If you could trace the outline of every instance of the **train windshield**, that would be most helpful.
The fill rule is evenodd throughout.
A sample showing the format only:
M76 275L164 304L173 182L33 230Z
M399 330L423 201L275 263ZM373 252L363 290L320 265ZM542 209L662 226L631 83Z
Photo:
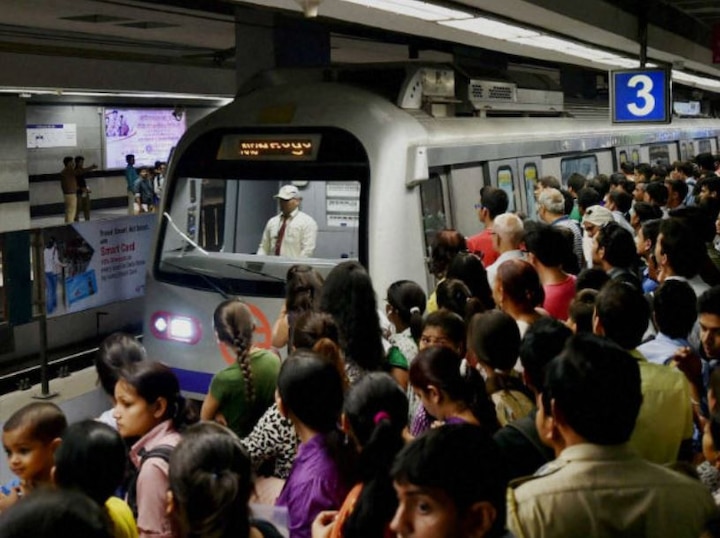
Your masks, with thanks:
M348 152L348 144L340 144L341 152L331 150L339 145L337 138L350 137L346 132L332 130L308 135L285 135L221 133L197 142L215 149L204 154L191 146L180 159L173 175L161 224L154 269L156 278L185 286L214 289L227 294L282 296L287 270L297 264L311 265L325 275L340 261L354 258L366 263L366 202L369 171L364 150L354 141L354 152ZM250 154L244 156L242 148L249 148ZM301 141L312 141L304 148Z

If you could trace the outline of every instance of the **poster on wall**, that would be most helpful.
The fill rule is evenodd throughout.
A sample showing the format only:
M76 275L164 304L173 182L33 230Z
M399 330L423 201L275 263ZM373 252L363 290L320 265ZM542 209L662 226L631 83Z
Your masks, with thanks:
M44 229L44 264L46 291L46 308L48 318L93 308L117 301L144 296L146 272L157 217L154 213L109 220L91 221Z
M63 147L77 147L77 124L30 124L26 126L27 144L28 149Z
M104 110L105 152L106 160L105 165L106 169L122 168L126 166L125 156L129 154L135 155L136 166L151 166L157 161L167 161L171 151L187 128L185 114L180 114L170 109L129 109L107 108Z

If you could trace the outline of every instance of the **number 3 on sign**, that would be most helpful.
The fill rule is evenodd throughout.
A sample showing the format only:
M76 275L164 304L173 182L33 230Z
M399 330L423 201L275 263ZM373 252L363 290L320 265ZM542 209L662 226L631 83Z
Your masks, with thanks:
M635 116L645 116L651 113L655 108L655 99L651 92L654 86L653 81L649 76L641 74L630 77L627 85L632 88L636 88L636 98L643 100L643 105L639 106L635 103L631 103L627 105L627 109Z

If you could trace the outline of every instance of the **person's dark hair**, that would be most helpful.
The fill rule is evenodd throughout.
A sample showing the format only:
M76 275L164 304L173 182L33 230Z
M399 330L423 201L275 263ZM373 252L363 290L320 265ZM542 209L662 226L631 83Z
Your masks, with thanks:
M547 189L548 188L552 188L560 190L561 188L561 183L556 177L552 176L541 176L537 181L539 185L543 188Z
M641 229L642 230L643 238L651 242L651 252L654 252L654 248L658 237L662 220L661 218L657 218L643 222Z
M624 174L634 174L636 168L635 163L630 161L620 162L620 170L624 173L613 173L611 176L611 182L613 178L619 175L624 177ZM617 184L617 180L616 182L613 184Z
M609 177L603 174L600 174L589 180L586 184L586 188L591 188L595 190L600 196L601 201L610 190L610 182Z
M628 213L632 206L633 199L632 195L627 192L623 190L614 190L609 195L610 200L615 204L617 210L621 212L624 215Z
M135 155L133 154L127 154L125 157L127 165L128 164L130 164L130 161L135 159Z
M72 156L67 156L63 158L63 165L66 166L70 163L74 161L74 160Z
M353 482L356 458L354 449L342 442L343 437L338 427L344 399L344 381L334 364L309 350L299 349L292 353L283 363L277 379L277 390L282 402L282 406L288 414L293 416L305 426L323 436L332 458L338 466L342 478L348 486Z
M526 312L532 312L537 307L543 304L545 297L545 293L536 270L528 262L518 259L511 259L503 263L498 267L496 275L497 280L501 283L505 296L507 297Z
M665 179L664 184L665 182L666 187L669 186L669 190L672 190L672 192L677 193L681 204L683 203L688 193L688 186L685 181L677 179ZM668 194L669 197L669 191Z
M687 177L692 177L694 174L694 167L692 163L687 161L677 161L672 164L673 168L683 173Z
M549 415L551 411L551 401L562 414L566 423L578 434L591 443L602 445L614 445L627 442L633 432L642 401L640 372L637 360L613 342L590 334L580 334L570 338L563 352L547 366L542 401L545 412Z
M36 491L4 513L0 519L0 535L4 538L56 538L60 535L87 538L110 538L114 537L112 523L106 511L81 492L58 490L48 488Z
M461 367L464 359L454 351L444 346L431 346L418 352L409 369L409 380L412 386L425 391L431 385L440 390L452 401L464 404L472 413L485 430L492 433L499 428L496 412L487 392L484 381L476 369L465 364Z
M634 169L635 174L644 177L646 181L650 181L653 173L652 166L648 163L640 163L635 166L635 171Z
M674 217L661 220L658 239L660 243L660 252L667 256L668 263L677 275L687 278L691 278L698 274L704 262L707 255L706 249L699 234L695 231L683 220Z
M677 218L686 223L700 238L705 243L709 243L713 241L715 236L715 222L717 215L712 214L706 204L701 205L687 206L680 206L669 211L669 217Z
M583 211L592 206L597 205L601 202L603 197L600 194L596 189L590 186L586 186L578 192L578 207Z
M605 336L625 349L630 350L634 349L642 342L642 338L648 326L650 311L648 303L640 290L625 282L619 281L609 281L600 291L596 299L595 313L602 325Z
M468 349L473 351L478 360L485 362L492 368L501 372L507 372L511 370L517 361L521 338L517 324L511 316L499 310L495 310L477 314L472 317L468 325L467 337Z
M443 308L451 311L468 320L473 314L487 310L478 298L473 297L471 292L467 285L461 280L446 278L438 284L436 294L437 304L439 308Z
M167 366L161 363L152 361L142 361L132 365L122 373L121 379L136 390L138 395L148 403L153 404L160 398L166 399L167 407L163 420L170 419L175 429L181 431L187 426L197 421L198 417L193 408L187 405L185 397L181 394L178 380L174 372Z
M645 191L648 195L650 199L651 203L660 206L664 206L667 204L668 196L668 190L664 183L659 181L652 181L646 184Z
M430 270L436 277L444 277L446 271L451 261L456 254L467 250L467 244L464 236L457 231L452 229L446 229L437 232L432 242L431 249Z
M609 275L604 270L597 268L586 268L581 271L577 277L575 285L576 294L585 289L591 289L599 291L610 279Z
M216 308L213 315L213 324L218 340L226 345L231 349L235 351L237 363L243 375L245 392L248 402L253 402L255 395L254 380L251 366L250 353L255 325L252 314L246 304L238 298L222 301Z
M659 206L651 204L647 202L636 202L633 207L635 214L638 218L641 223L643 223L649 220L662 218L663 214Z
M248 504L253 488L251 462L237 437L227 428L212 422L203 422L188 428L179 444L175 447L170 458L169 473L169 488L172 493L176 516L185 537L198 538L211 536L219 538L230 537L247 538L250 534L250 512Z
M720 316L720 285L717 285L703 292L698 299L697 306L697 314L712 314ZM720 394L717 395L720 399Z
M321 310L332 315L340 331L340 343L347 360L355 363L366 370L380 370L384 357L384 351L381 340L381 331L375 294L370 276L362 265L355 261L347 261L335 266L328 275L324 284L321 299Z
M506 212L509 205L509 199L507 193L502 189L490 186L485 186L480 189L480 194L482 206L488 210L489 216L493 219L498 215Z
M664 180L668 175L668 170L666 166L659 164L652 166L651 171L651 177L657 179Z
M67 426L67 420L63 412L57 405L47 402L34 402L26 405L13 413L3 425L3 432L9 432L21 428L28 428L31 438L39 441L44 444L49 444L54 440L61 437Z
M596 237L599 248L604 248L604 254L603 258L610 266L625 269L634 269L638 263L636 246L632 234L616 222L610 222L599 228Z
M102 507L122 483L126 472L127 460L125 444L118 432L109 426L94 420L85 420L70 425L63 434L61 443L54 455L55 463L54 481L61 489L75 489L81 491Z
M80 163L84 162L85 158L83 157L85 156L79 155L74 158L74 160L76 165Z
M592 319L595 307L595 303L598 291L594 289L584 289L576 294L569 307L569 318L574 322L577 333L592 333Z
M449 279L453 278L463 281L469 289L473 297L479 300L484 310L488 310L495 307L494 301L487 277L487 273L481 259L474 254L467 252L459 252L452 260L448 268L446 276Z
M688 283L680 280L666 280L654 291L653 306L653 315L659 331L673 339L686 339L693 327L697 316L696 310L697 306L697 301L695 293Z
M714 172L715 168L715 159L711 153L707 152L703 152L695 156L694 161L700 168L703 172L704 171Z
M489 538L498 538L504 535L506 507L507 472L504 457L497 445L488 434L481 429L467 424L458 424L432 429L409 444L397 455L391 471L394 480L399 483L442 490L452 501L459 517L463 517L476 502L487 501L495 508L496 516L491 529L485 536Z
M310 350L334 364L341 376L346 387L348 383L342 351L339 344L339 330L332 316L326 313L309 311L302 314L297 318L294 329L293 338L294 346L298 349Z
M717 195L720 195L720 177L714 175L710 175L699 180L699 188L705 187L711 194L714 193Z
M426 294L418 284L409 280L400 280L391 284L388 288L386 297L388 303L397 313L401 321L410 328L412 338L417 342L421 335L422 321L422 317L425 311L427 300Z
M293 265L288 269L286 277L286 307L288 312L294 312L298 313L310 310L318 310L323 282L322 276L314 269L308 265Z
M636 182L627 178L625 178L620 184L621 189L626 193L632 196L634 190L636 185Z
M349 423L354 438L360 446L359 466L360 478L364 486L352 512L346 521L341 534L348 538L364 538L370 536L382 536L387 526L392 519L398 503L390 475L390 471L394 458L404 445L402 434L404 428L407 423L408 401L404 392L393 378L386 373L374 372L368 374L349 390L342 410Z
M572 335L572 331L558 320L546 316L541 318L530 326L527 330L519 348L519 355L527 380L533 389L542 392L546 366L563 350L565 343Z
M561 228L543 223L539 222L525 222L525 243L527 251L534 255L542 264L548 267L561 267L570 256L575 257L572 247L572 243L568 239L563 233Z
M466 324L462 317L452 311L444 309L440 309L431 313L424 319L422 327L423 332L426 327L436 327L440 328L450 342L451 342L459 349L465 349L466 328Z
M572 190L576 195L585 187L587 180L585 176L576 172L571 174L567 181L568 189L572 189Z
M114 389L122 370L130 365L147 359L145 348L133 336L126 333L117 332L106 337L101 344L95 357L95 366L100 384L106 394L112 397L114 396Z

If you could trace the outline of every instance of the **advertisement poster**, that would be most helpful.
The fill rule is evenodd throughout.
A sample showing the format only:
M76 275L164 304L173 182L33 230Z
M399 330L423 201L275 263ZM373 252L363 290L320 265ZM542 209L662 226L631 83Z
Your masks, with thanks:
M77 124L32 124L26 126L27 140L27 148L30 149L60 147L77 147Z
M151 166L157 161L167 161L171 150L175 145L186 129L186 122L185 115L176 113L171 109L112 109L108 108L104 110L105 122L105 141L106 169L125 168L126 164L125 156L129 154L135 155L136 166Z
M43 229L45 249L44 260L47 317L53 317L76 312L114 302L144 296L146 273L156 223L157 215L149 214L115 219L83 222Z

